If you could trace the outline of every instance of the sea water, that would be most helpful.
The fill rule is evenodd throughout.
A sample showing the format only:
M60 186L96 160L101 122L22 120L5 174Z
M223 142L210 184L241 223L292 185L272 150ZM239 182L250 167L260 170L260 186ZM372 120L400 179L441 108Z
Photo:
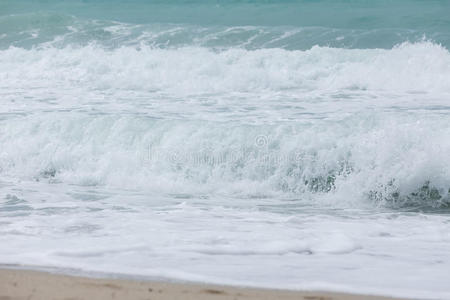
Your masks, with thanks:
M427 298L450 298L448 274L450 259L450 1L381 0L201 1L1 0L0 5L0 264L165 279L293 289L313 289Z

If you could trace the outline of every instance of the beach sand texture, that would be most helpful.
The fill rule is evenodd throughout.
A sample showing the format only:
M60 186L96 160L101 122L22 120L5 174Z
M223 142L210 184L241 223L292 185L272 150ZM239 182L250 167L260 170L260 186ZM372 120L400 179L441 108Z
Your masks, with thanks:
M363 299L368 300L395 299L386 297L344 294L342 293L291 291L236 287L200 284L171 283L167 282L137 281L117 279L101 279L62 275L35 271L2 269L0 273L0 300L23 300L27 299L40 300L102 300L111 299L174 300L178 299L189 300L217 299L222 300L232 300L246 299L250 300L279 299L288 300L293 299L316 300L350 300Z

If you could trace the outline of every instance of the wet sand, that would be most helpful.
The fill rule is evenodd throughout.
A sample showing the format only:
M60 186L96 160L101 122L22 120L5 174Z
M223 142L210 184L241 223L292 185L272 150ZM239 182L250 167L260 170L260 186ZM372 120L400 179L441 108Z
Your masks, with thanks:
M0 300L23 300L27 299L34 300L98 300L115 299L126 300L130 299L155 300L204 300L208 299L227 300L253 300L276 299L288 300L292 299L317 300L351 300L362 299L371 300L394 299L387 297L371 296L326 292L292 291L268 289L235 287L215 285L165 282L116 279L102 279L63 275L38 271L7 269L0 269Z

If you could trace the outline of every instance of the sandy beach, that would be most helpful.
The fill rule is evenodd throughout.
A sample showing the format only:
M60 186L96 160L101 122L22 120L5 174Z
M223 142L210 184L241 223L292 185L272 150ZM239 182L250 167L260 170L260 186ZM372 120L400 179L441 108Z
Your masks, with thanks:
M116 299L143 299L150 300L159 299L163 300L170 299L196 300L209 299L232 300L245 299L281 299L285 300L294 299L317 300L341 300L364 299L368 300L395 299L386 297L343 294L343 293L291 291L223 286L200 284L192 284L112 279L102 279L63 275L37 271L4 269L0 269L0 300L20 300L24 299L43 300L76 300L87 299L91 300Z

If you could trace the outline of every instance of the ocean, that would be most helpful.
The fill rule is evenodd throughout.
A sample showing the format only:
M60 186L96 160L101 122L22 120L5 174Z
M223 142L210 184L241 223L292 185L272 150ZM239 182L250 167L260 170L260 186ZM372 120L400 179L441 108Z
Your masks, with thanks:
M450 257L450 1L444 0L265 0L231 1L181 0L177 1L111 0L0 0L0 264L72 272L290 289L312 289L433 299L450 299L448 280Z

